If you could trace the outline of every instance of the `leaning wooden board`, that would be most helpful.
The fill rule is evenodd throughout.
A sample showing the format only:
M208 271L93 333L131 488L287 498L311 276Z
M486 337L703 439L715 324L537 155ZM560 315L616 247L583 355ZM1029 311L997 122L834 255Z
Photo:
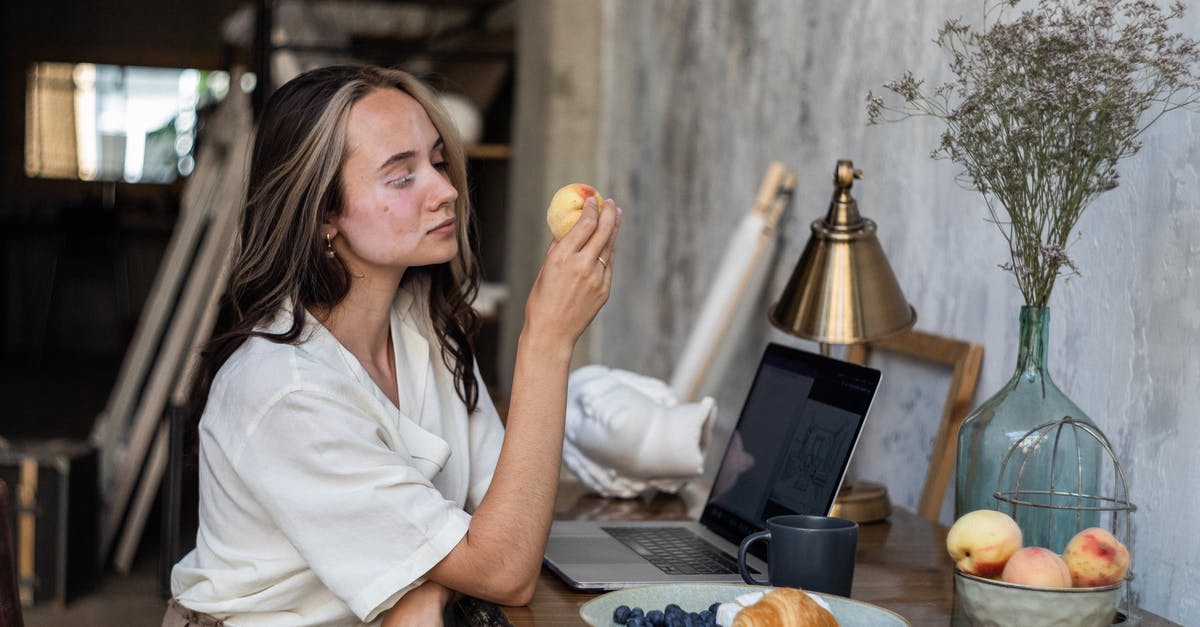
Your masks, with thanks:
M190 254L183 254L160 269L163 279L155 288L172 292L173 299L165 312L148 309L144 315L156 323L139 324L139 333L154 350L138 352L139 341L136 337L127 362L117 386L93 437L101 447L103 465L102 488L105 510L101 525L100 556L108 557L120 539L118 570L127 571L155 488L161 475L163 447L153 445L176 380L190 355L206 340L209 330L200 329L201 318L219 295L222 271L235 240L236 214L243 194L245 165L253 129L246 95L232 92L208 125L212 133L197 165L197 174L188 187L201 190L189 196L196 205L186 208L179 227L181 247L190 245Z

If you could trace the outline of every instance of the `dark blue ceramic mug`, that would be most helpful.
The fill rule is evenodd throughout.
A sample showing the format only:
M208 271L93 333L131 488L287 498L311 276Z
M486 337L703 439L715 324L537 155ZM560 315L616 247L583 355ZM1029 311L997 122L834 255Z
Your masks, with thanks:
M850 597L859 524L852 521L836 518L806 515L782 515L766 520L766 530L751 534L740 543L738 563L741 575L745 582L750 584L801 588L808 591L822 592L846 597ZM747 550L755 541L767 540L768 581L756 580L750 573L746 563Z

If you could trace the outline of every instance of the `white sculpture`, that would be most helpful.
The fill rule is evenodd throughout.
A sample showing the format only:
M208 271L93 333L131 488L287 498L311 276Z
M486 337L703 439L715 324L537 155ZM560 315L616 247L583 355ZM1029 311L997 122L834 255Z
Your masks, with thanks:
M680 403L676 393L662 381L627 371L592 365L575 370L569 378L563 457L565 465L587 486L602 495L612 497L631 497L653 491L678 492L688 480L702 473L709 426L716 413L716 403L710 396L694 403Z

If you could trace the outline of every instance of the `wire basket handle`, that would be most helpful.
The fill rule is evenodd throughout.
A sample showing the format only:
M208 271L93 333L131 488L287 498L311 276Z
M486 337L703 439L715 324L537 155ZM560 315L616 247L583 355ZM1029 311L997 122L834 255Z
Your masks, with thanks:
M1077 524L1083 511L1117 511L1131 512L1136 511L1136 506L1129 501L1128 481L1112 447L1105 436L1095 426L1075 420L1069 415L1062 419L1044 423L1029 430L1009 450L1002 463L997 483L997 490L993 495L996 501L1010 503L1010 513L1015 515L1017 506L1025 506L1047 509L1068 509L1076 511ZM1069 426L1077 432L1081 430L1091 436L1107 454L1117 474L1121 491L1119 495L1109 496L1082 494L1082 456L1076 439L1076 453L1079 483L1075 492L1056 489L1053 469L1057 467L1058 449L1063 429ZM1022 490L1022 483L1027 464L1031 454L1027 451L1021 459L1013 489L1005 491L1004 482L1010 462L1018 450L1036 451L1052 432L1054 436L1054 447L1051 452L1051 474L1049 490ZM1075 505L1058 505L1053 502L1054 497L1067 497L1075 499ZM1040 503L1021 497L1024 495L1048 495L1047 503ZM1083 499L1089 499L1097 505L1082 505ZM1116 521L1114 517L1112 524L1115 533Z

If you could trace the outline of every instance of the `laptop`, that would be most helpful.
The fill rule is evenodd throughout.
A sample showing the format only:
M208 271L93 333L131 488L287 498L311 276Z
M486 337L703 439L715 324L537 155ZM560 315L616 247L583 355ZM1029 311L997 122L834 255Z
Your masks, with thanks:
M737 565L738 546L745 536L765 528L765 520L775 515L800 514L827 515L832 507L882 377L877 370L773 343L766 347L699 521L553 521L543 562L575 590L610 590L649 584L712 582L742 582ZM747 556L749 566L765 579L766 565L759 554Z

